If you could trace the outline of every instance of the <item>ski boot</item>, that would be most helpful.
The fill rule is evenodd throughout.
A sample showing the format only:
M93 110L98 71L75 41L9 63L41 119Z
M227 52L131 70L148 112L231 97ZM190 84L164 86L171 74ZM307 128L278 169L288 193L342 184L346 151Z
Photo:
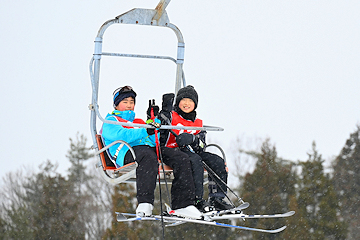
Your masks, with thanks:
M217 197L210 197L209 200L210 205L214 206L217 211L226 210L228 210L233 208L235 207L231 205L223 200L223 198Z
M213 206L207 201L203 199L198 199L196 200L195 201L195 206L200 212L204 213L208 212L215 211L215 207Z
M202 214L194 205L191 205L184 208L177 209L168 211L169 214L181 217L193 219L202 219L203 215Z
M137 208L136 211L136 216L139 217L143 217L150 216L152 215L153 205L149 203L140 203Z

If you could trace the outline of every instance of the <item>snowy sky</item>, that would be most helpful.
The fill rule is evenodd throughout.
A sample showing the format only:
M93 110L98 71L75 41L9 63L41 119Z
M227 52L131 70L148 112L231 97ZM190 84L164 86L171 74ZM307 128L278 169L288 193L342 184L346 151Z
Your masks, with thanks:
M346 1L324 0L262 1L256 0L200 1L172 0L166 9L171 22L180 28L185 40L185 60L184 69L187 83L195 86L200 96L198 113L206 124L225 128L225 132L215 132L208 134L211 141L222 145L230 161L237 137L243 140L242 147L253 147L261 139L270 138L277 148L280 157L295 160L306 160L312 141L316 141L319 151L326 160L339 153L349 135L360 122L359 102L360 76L360 2L353 0ZM133 8L143 8L154 9L159 0L113 0L45 1L3 0L0 9L0 45L2 56L0 63L2 80L0 85L1 137L0 144L1 148L0 175L19 169L22 165L36 167L47 159L59 162L61 172L70 167L66 155L70 143L68 138L75 138L77 132L84 134L91 140L89 123L91 90L89 71L89 62L94 50L94 40L98 30L103 23ZM175 63L158 60L114 59L103 57L102 64L99 99L100 109L103 116L112 109L111 94L117 86L132 85L138 94L136 110L138 117L144 118L148 100L153 97L160 104L162 93L174 91L175 77ZM130 26L116 25L109 28L105 34L103 51L111 52L153 54L176 57L177 39L171 29L140 26Z

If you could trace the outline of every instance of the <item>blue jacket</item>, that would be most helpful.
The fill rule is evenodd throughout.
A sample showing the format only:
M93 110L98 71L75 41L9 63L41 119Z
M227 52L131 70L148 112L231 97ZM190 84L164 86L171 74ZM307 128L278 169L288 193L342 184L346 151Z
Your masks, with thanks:
M127 142L131 147L141 145L147 145L153 147L155 146L155 135L149 136L145 128L140 128L124 127L119 125L104 123L102 129L102 134L106 146L117 140L122 140ZM114 116L118 116L127 122L134 122L135 118L135 112L130 110L128 111L122 111L114 110L111 114L107 114L105 119L111 121L117 121L117 118ZM124 166L124 158L126 153L129 149L125 144L119 152L117 157L116 162L118 166ZM116 144L110 148L110 153L113 157L115 153L120 144ZM146 123L141 120L144 124Z

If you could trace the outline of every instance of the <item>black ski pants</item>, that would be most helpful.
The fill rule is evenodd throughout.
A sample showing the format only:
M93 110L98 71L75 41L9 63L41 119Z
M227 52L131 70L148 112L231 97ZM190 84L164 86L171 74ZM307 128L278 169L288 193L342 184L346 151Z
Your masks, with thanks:
M174 179L172 183L171 193L172 209L177 209L186 207L194 204L195 196L195 187L191 169L191 163L187 155L179 149L175 148L162 147L161 150L162 158L164 163L173 169ZM158 172L158 162L155 148L143 145L133 147L138 165L136 172L137 199L139 203L154 203L154 192L156 185L156 180ZM130 151L125 154L124 163L127 164L134 161Z
M186 148L181 150L183 151L188 155L192 165L192 172L194 180L195 186L195 193L196 199L202 199L203 197L204 166L202 162L203 161L211 168L222 181L221 181L216 177L212 177L211 172L208 172L209 186L208 184L209 192L209 197L215 197L224 198L227 191L227 186L223 183L227 183L228 174L226 168L224 160L219 156L215 154L207 152L203 152L195 153L192 152Z

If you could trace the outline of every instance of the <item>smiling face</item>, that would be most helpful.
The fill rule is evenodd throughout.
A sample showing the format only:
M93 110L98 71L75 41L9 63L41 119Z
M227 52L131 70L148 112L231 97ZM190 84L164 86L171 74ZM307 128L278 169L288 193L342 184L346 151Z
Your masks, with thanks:
M134 110L135 103L134 98L130 97L126 98L125 98L121 101L120 102L116 107L116 110L120 111L133 110Z
M179 103L179 107L183 112L188 113L192 112L194 110L195 106L195 104L193 100L189 98L185 98L181 99Z

